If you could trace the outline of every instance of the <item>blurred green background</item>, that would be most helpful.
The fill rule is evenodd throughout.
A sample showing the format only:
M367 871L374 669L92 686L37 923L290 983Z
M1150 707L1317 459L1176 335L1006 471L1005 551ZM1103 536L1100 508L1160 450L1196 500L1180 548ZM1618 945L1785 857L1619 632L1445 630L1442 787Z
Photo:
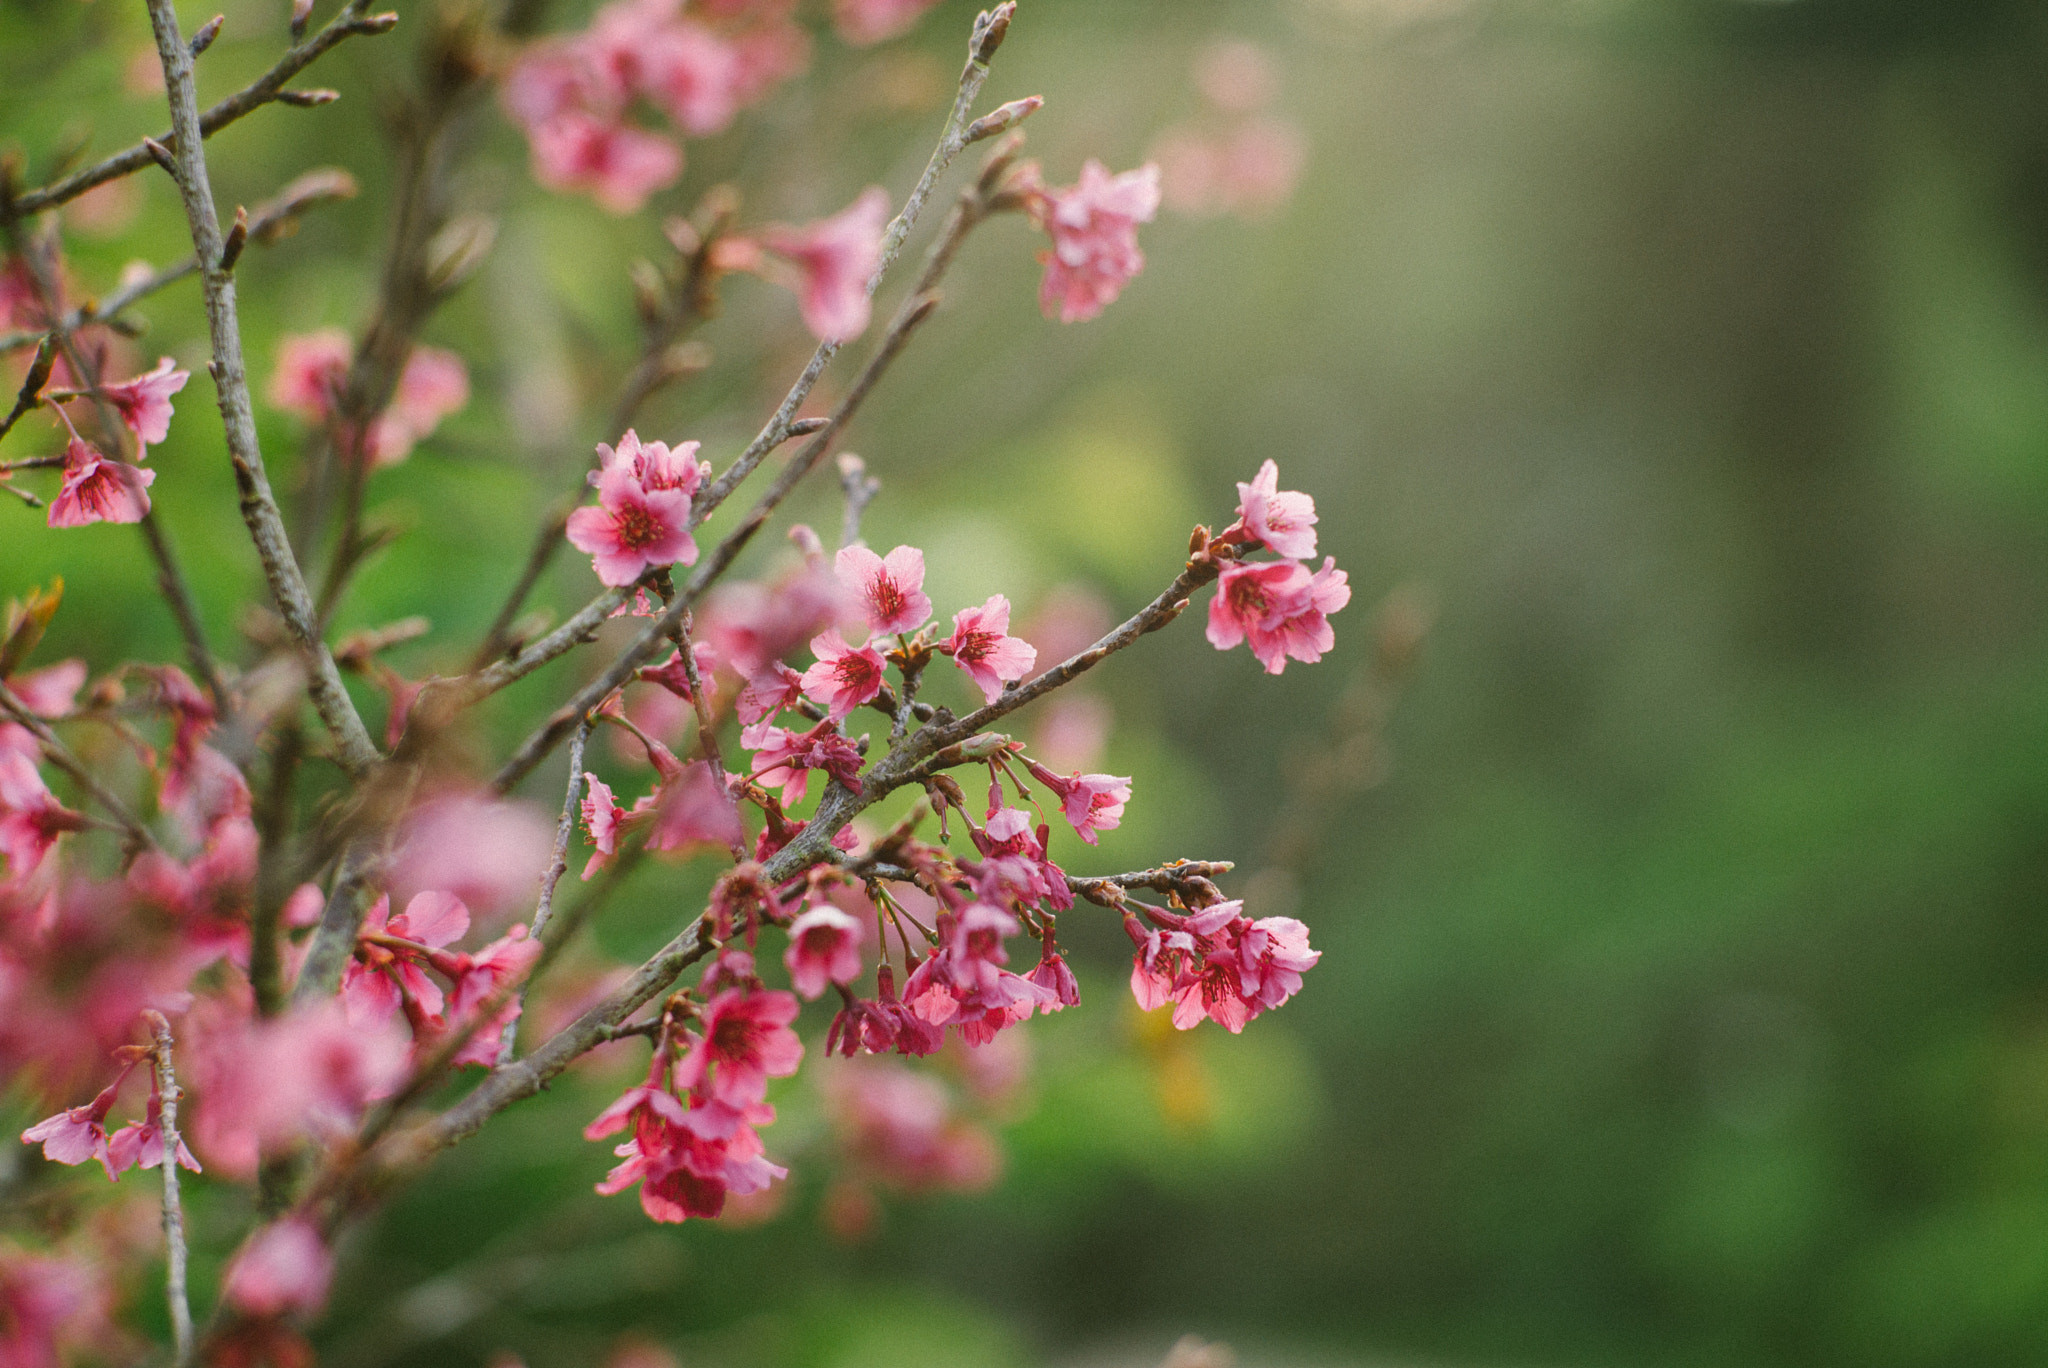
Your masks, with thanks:
M2048 1361L2048 105L2048 12L2023 0L1026 0L989 93L1046 95L1029 147L1062 183L1092 154L1121 169L1198 108L1190 64L1219 35L1263 44L1309 155L1293 200L1258 221L1164 217L1144 235L1149 269L1098 322L1064 329L1037 316L1032 234L1000 222L971 244L930 327L849 437L885 484L868 537L923 545L942 612L1000 589L1023 607L1077 581L1128 611L1166 581L1194 520L1219 525L1260 459L1319 500L1323 541L1358 590L1330 659L1267 681L1246 654L1216 655L1190 619L1102 672L1118 726L1103 767L1136 777L1126 826L1068 867L1099 872L1179 855L1236 858L1259 913L1293 908L1325 955L1298 999L1244 1032L1163 1036L1128 1006L1115 927L1077 929L1084 1007L1033 1026L1032 1107L1005 1132L1009 1174L988 1194L892 1200L871 1239L837 1241L816 1220L827 1165L798 1162L779 1215L750 1229L651 1227L628 1199L591 1196L608 1156L576 1135L638 1058L574 1077L456 1152L357 1236L320 1343L326 1363L594 1365L629 1330L696 1366L1149 1365L1184 1331L1231 1341L1246 1365L2004 1365ZM472 123L457 198L502 218L490 264L426 334L469 359L478 400L373 489L373 504L416 529L364 575L344 626L426 612L436 632L396 658L408 674L456 669L512 578L534 521L583 466L608 387L633 355L629 260L659 248L658 220L724 177L746 185L750 219L828 213L877 180L900 196L923 159L973 5L948 0L903 44L855 53L822 36L810 74L691 154L685 183L630 220L533 188L517 134L488 109ZM309 78L345 92L329 110L267 110L209 143L221 200L254 202L307 166L346 165L365 192L242 267L244 318L259 373L281 333L364 321L392 168L378 129L425 5L395 35L347 45ZM0 10L0 133L38 159L89 122L96 150L155 128L162 106L121 86L147 31L139 4L9 0ZM177 652L127 529L56 533L0 507L0 591L67 576L54 645L104 665ZM641 432L703 439L722 462L752 430L806 349L785 295L735 282L703 377L657 401ZM154 492L222 638L256 581L200 375L183 399ZM169 183L149 172L132 226L68 242L78 274L103 289L130 256L168 260L183 230ZM655 869L597 933L621 957L664 939L709 875ZM201 93L217 96L269 62L283 6L235 0ZM152 300L144 355L204 359L190 286ZM579 658L500 699L490 737L516 737L585 668ZM802 1154L817 1109L792 1089L770 1154ZM561 611L594 588L581 557L563 557L544 594ZM204 1189L200 1225L232 1240L241 1198ZM266 409L265 448L288 475L299 429ZM832 527L838 496L821 484L795 514ZM1427 642L1400 682L1387 669L1427 620Z

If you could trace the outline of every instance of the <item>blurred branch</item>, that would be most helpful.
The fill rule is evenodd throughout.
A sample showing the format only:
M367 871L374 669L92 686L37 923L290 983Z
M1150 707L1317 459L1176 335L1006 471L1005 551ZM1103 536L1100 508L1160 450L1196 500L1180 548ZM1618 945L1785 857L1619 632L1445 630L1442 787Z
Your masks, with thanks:
M363 17L369 0L349 0L338 15L312 38L288 50L276 64L254 82L199 114L193 99L193 144L283 95L283 85L327 51L352 35L387 33L398 21L395 13ZM173 131L159 138L137 145L48 186L21 194L16 205L21 214L33 214L58 206L107 181L141 170L157 159L146 143L152 141L177 153L182 165L187 145L178 140L183 130L174 110ZM189 92L192 55L187 47L183 60ZM164 57L167 69L171 58Z
M335 740L339 763L353 777L361 776L379 761L379 754L319 633L317 615L268 481L256 433L237 316L233 273L221 267L223 241L207 171L189 52L179 32L172 0L148 0L177 138L174 176L185 204L201 275L213 351L211 367L243 513L279 611L308 664L308 689L321 719ZM335 23L340 24L359 11L361 0L352 0Z
M301 215L312 206L326 200L352 198L358 190L354 178L340 168L319 168L297 177L272 198L251 211L248 223L248 239L267 246L294 234ZM152 270L99 301L89 300L64 315L58 324L46 329L24 329L0 335L0 353L31 345L59 328L75 330L89 323L109 321L140 300L198 271L196 256L172 266Z

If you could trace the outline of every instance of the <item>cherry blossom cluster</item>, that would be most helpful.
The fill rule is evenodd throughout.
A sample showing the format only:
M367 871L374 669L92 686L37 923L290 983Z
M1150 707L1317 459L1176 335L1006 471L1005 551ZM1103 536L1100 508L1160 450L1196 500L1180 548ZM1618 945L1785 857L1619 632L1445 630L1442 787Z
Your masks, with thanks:
M62 581L12 600L0 625L0 1079L40 1100L21 1138L51 1164L161 1184L164 1239L166 1286L182 1361L308 1362L302 1325L327 1302L337 1233L386 1189L568 1069L649 1060L584 1132L614 1148L598 1192L633 1191L656 1222L713 1219L773 1201L800 1154L771 1157L777 1104L809 1058L838 1158L824 1219L848 1235L873 1225L876 1191L964 1190L993 1182L1002 1157L986 1124L1017 1086L1028 1021L1081 1002L1060 919L1115 916L1133 941L1132 995L1185 1031L1208 1019L1234 1033L1294 995L1319 957L1303 924L1224 897L1220 862L1078 875L1133 802L1134 778L1093 768L1107 717L1098 700L1058 691L1177 617L1209 586L1208 639L1275 672L1330 652L1349 581L1317 548L1315 504L1263 463L1220 534L1197 527L1166 590L1120 625L1071 601L934 603L920 547L869 548L858 532L874 483L842 456L848 507L837 549L795 525L793 557L750 580L726 574L791 490L831 451L872 385L938 304L937 282L971 230L997 214L1019 214L1045 238L1039 308L1065 324L1097 317L1144 268L1138 235L1162 199L1157 165L1117 173L1089 158L1066 187L1018 155L1035 96L971 117L1014 4L977 16L958 96L927 170L904 201L878 186L809 224L743 222L730 192L661 225L675 257L637 282L647 343L575 507L538 535L526 577L462 667L424 618L336 632L330 627L373 543L361 521L373 469L439 456L429 438L472 400L468 363L420 340L420 322L459 272L408 298L437 233L396 233L375 324L282 337L266 395L300 445L290 526L265 472L230 278L263 213L222 224L208 185L191 65L218 28L187 40L168 0L149 0L176 136L136 152L176 181L192 232L192 263L126 277L115 300L68 305L59 233L16 210L64 188L0 185L0 324L36 334L2 438L41 409L56 449L0 464L0 483L61 529L139 522L187 651L184 665L36 658L63 601ZM631 213L683 173L681 138L709 138L804 67L811 41L788 0L613 0L580 33L462 52L442 73L499 73L501 104L526 131L538 180ZM150 502L180 483L147 464L191 376L168 357L145 371L108 319L190 274L201 277L223 433L266 596L238 619L244 650L217 655ZM643 440L639 403L680 374L672 351L736 275L788 289L817 350L759 437L720 471L699 440ZM92 1259L119 1242L79 1233L66 1251L0 1242L0 1364L132 1356ZM693 859L720 866L707 901L682 910L672 941L637 967L607 964L575 939L617 886ZM255 1186L262 1214L214 1254L221 1304L192 1330L178 1182ZM469 711L572 654L591 666L487 778ZM955 156L993 138L891 317L876 296ZM558 624L518 612L559 547L589 555L598 593ZM933 0L832 0L830 21L855 46L906 33ZM841 348L874 330L881 336L828 414L806 411L812 385ZM799 439L749 514L711 521L775 450ZM347 0L334 25L288 58L392 23ZM567 742L557 819L521 795ZM1007 719L1043 701L1061 724L1020 740ZM389 700L374 732L344 674ZM441 669L411 667L395 653L425 637Z
M803 70L809 59L810 35L794 21L795 0L699 0L686 9L682 0L613 0L596 11L587 30L537 41L520 56L503 83L503 106L528 135L535 178L548 188L586 193L615 214L633 213L655 192L677 181L686 162L677 134L698 140L728 129L739 112ZM842 40L858 46L904 34L936 0L834 0L832 16ZM662 115L673 132L647 128L631 116L641 103Z

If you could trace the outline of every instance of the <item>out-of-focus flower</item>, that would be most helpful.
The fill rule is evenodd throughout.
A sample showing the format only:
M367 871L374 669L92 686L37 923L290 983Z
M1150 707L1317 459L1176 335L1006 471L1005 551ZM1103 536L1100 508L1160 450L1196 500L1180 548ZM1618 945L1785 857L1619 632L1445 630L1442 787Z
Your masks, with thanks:
M1062 189L1030 188L1026 202L1034 222L1052 238L1053 248L1039 255L1046 268L1039 297L1045 315L1069 323L1094 318L1144 266L1144 257L1137 244L1137 226L1153 219L1160 200L1159 167L1153 163L1114 176L1098 161L1089 158L1076 185Z
M833 0L832 11L833 22L841 38L850 45L867 46L891 39L909 31L925 13L936 4L938 0Z
M867 327L872 311L866 285L881 262L883 231L890 217L890 197L879 187L870 187L840 214L796 228L767 228L760 233L760 245L795 264L798 277L796 286L806 327L822 341L843 342L858 336Z
M252 1316L275 1316L289 1313L316 1314L325 1304L333 1273L333 1256L311 1223L299 1217L285 1217L257 1230L237 1253L224 1279L224 1296L241 1311Z

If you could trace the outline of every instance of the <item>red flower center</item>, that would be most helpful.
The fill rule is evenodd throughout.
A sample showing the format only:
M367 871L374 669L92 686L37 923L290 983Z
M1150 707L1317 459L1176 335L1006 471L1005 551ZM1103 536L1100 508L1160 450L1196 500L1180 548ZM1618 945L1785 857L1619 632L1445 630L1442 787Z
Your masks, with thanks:
M614 517L618 540L622 547L629 549L639 549L661 540L667 533L665 525L642 503L628 502L614 513Z

